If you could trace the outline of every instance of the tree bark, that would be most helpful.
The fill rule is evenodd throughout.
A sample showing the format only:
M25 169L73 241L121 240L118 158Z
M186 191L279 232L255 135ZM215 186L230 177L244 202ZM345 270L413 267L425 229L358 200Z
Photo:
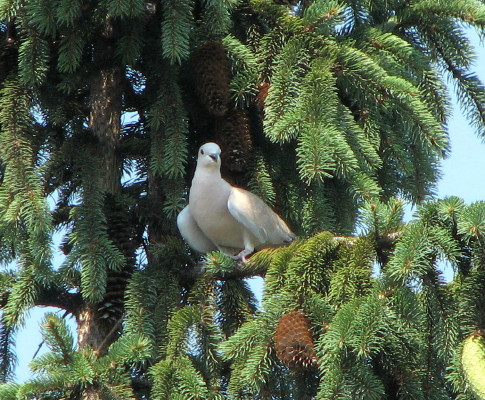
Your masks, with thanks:
M99 183L106 196L114 197L121 192L121 177L122 171L118 148L120 141L123 84L122 79L123 70L120 65L115 65L114 46L116 38L116 28L112 19L107 17L103 31L99 33L93 49L93 66L92 77L90 81L90 104L89 125L93 133L99 142L94 156L100 160L102 171L102 177ZM123 300L126 281L120 284L119 280L126 280L126 271L116 272L108 270L107 285L116 287L117 291L116 297L121 298L113 300L113 291L108 287L106 293L109 299L96 304L83 303L77 316L78 328L78 347L90 346L102 356L111 343L117 338L119 331L119 321L123 314ZM100 396L87 390L83 398L96 398Z
M103 315L97 307L99 305L88 305L82 309L77 316L77 321L78 327L77 331L78 335L78 346L81 348L85 346L88 346L95 350L98 355L103 355L111 343L113 343L118 336L120 325L121 327L121 318L117 321L107 318L103 318Z
M119 147L121 123L122 74L118 67L114 67L107 69L102 69L93 76L91 83L91 96L90 126L95 136L99 139L98 156L100 157L103 174L103 179L102 184L107 193L113 194L118 193L120 189L121 171L121 165L117 155L117 148Z

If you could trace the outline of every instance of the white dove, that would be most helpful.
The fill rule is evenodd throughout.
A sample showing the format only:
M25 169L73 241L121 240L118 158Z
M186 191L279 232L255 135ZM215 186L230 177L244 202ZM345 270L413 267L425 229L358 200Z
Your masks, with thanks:
M221 159L220 154L222 149L215 143L209 142L200 147L198 155L197 165L190 190L189 203L180 213L177 218L177 225L182 236L192 249L202 253L218 250L237 260L245 261L245 257L249 255L256 249L281 245L292 242L296 237L281 218L257 196L243 189L234 187L222 178L220 173Z

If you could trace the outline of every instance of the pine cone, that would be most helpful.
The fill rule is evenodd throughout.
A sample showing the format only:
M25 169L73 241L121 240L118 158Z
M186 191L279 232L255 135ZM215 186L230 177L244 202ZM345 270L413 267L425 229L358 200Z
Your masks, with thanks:
M126 258L129 264L134 265L136 253L138 245L135 229L128 210L120 205L116 204L114 200L107 198L105 212L107 220L107 232L110 239Z
M217 117L222 116L228 111L231 98L230 93L231 70L226 50L220 42L207 42L199 47L195 52L192 61L195 84L195 90L199 100L207 111L212 115Z
M253 146L249 114L247 110L238 109L231 110L223 117L216 120L214 128L215 132L215 140L223 150L223 167L229 174L236 173L246 172L253 153Z
M275 347L277 356L284 365L294 370L310 368L316 366L316 358L309 320L302 311L292 311L283 315L279 321L274 336Z
M471 390L475 395L477 399L481 399L485 398L485 340L480 331L476 331L464 339L461 357L461 362L466 380Z
M100 318L104 318L113 322L117 321L123 313L124 309L124 298L127 283L132 273L136 258L136 251L139 244L138 239L133 222L130 218L130 213L126 206L120 204L118 200L112 196L108 195L105 200L105 213L107 220L107 234L114 244L126 258L127 262L126 266L123 270L119 271L108 270L106 292L103 300L99 305L98 311Z

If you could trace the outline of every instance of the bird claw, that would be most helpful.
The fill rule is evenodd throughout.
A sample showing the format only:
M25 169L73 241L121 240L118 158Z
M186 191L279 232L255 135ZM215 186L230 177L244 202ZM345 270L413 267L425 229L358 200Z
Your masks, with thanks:
M229 256L235 261L244 264L246 264L247 261L244 255L241 256L239 252L239 254L235 256Z
M232 259L243 264L245 264L247 263L246 256L250 255L253 251L254 250L245 249L243 250L235 256L231 256Z

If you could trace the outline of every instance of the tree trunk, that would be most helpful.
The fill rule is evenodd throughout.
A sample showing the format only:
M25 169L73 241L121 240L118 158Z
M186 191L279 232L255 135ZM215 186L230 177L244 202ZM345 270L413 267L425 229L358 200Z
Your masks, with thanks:
M84 307L77 316L77 321L78 327L77 331L78 335L78 344L79 348L88 346L95 350L99 356L104 354L107 347L117 338L116 330L119 326L119 323L114 322L110 319L102 318L103 316L99 311L99 304L91 304Z
M93 63L97 70L93 72L90 84L90 107L89 126L99 142L97 148L96 155L101 162L102 178L99 183L108 197L112 198L121 191L121 162L117 154L120 138L122 103L122 67L113 64L114 56L114 50L115 28L112 20L108 18L105 23L105 28L98 36L93 51ZM115 272L108 270L107 286L105 301L95 304L85 304L77 316L78 328L78 347L91 346L101 357L110 344L117 338L123 313L123 300L127 271ZM82 398L98 398L91 391L87 389ZM117 299L113 301L114 291ZM113 292L111 285L115 288Z
M117 155L117 150L120 136L121 122L122 73L118 67L107 69L102 69L92 78L91 85L91 101L90 126L95 136L99 139L98 156L100 156L103 173L103 179L102 184L107 193L115 194L120 191L121 165Z
M110 18L106 18L103 32L99 33L95 42L93 52L93 65L95 69L92 74L90 85L90 118L89 125L92 131L99 141L98 155L102 161L102 167L104 178L102 183L107 193L114 194L120 192L121 164L117 156L117 150L120 138L122 103L122 67L115 64L114 44L117 36L115 22Z

